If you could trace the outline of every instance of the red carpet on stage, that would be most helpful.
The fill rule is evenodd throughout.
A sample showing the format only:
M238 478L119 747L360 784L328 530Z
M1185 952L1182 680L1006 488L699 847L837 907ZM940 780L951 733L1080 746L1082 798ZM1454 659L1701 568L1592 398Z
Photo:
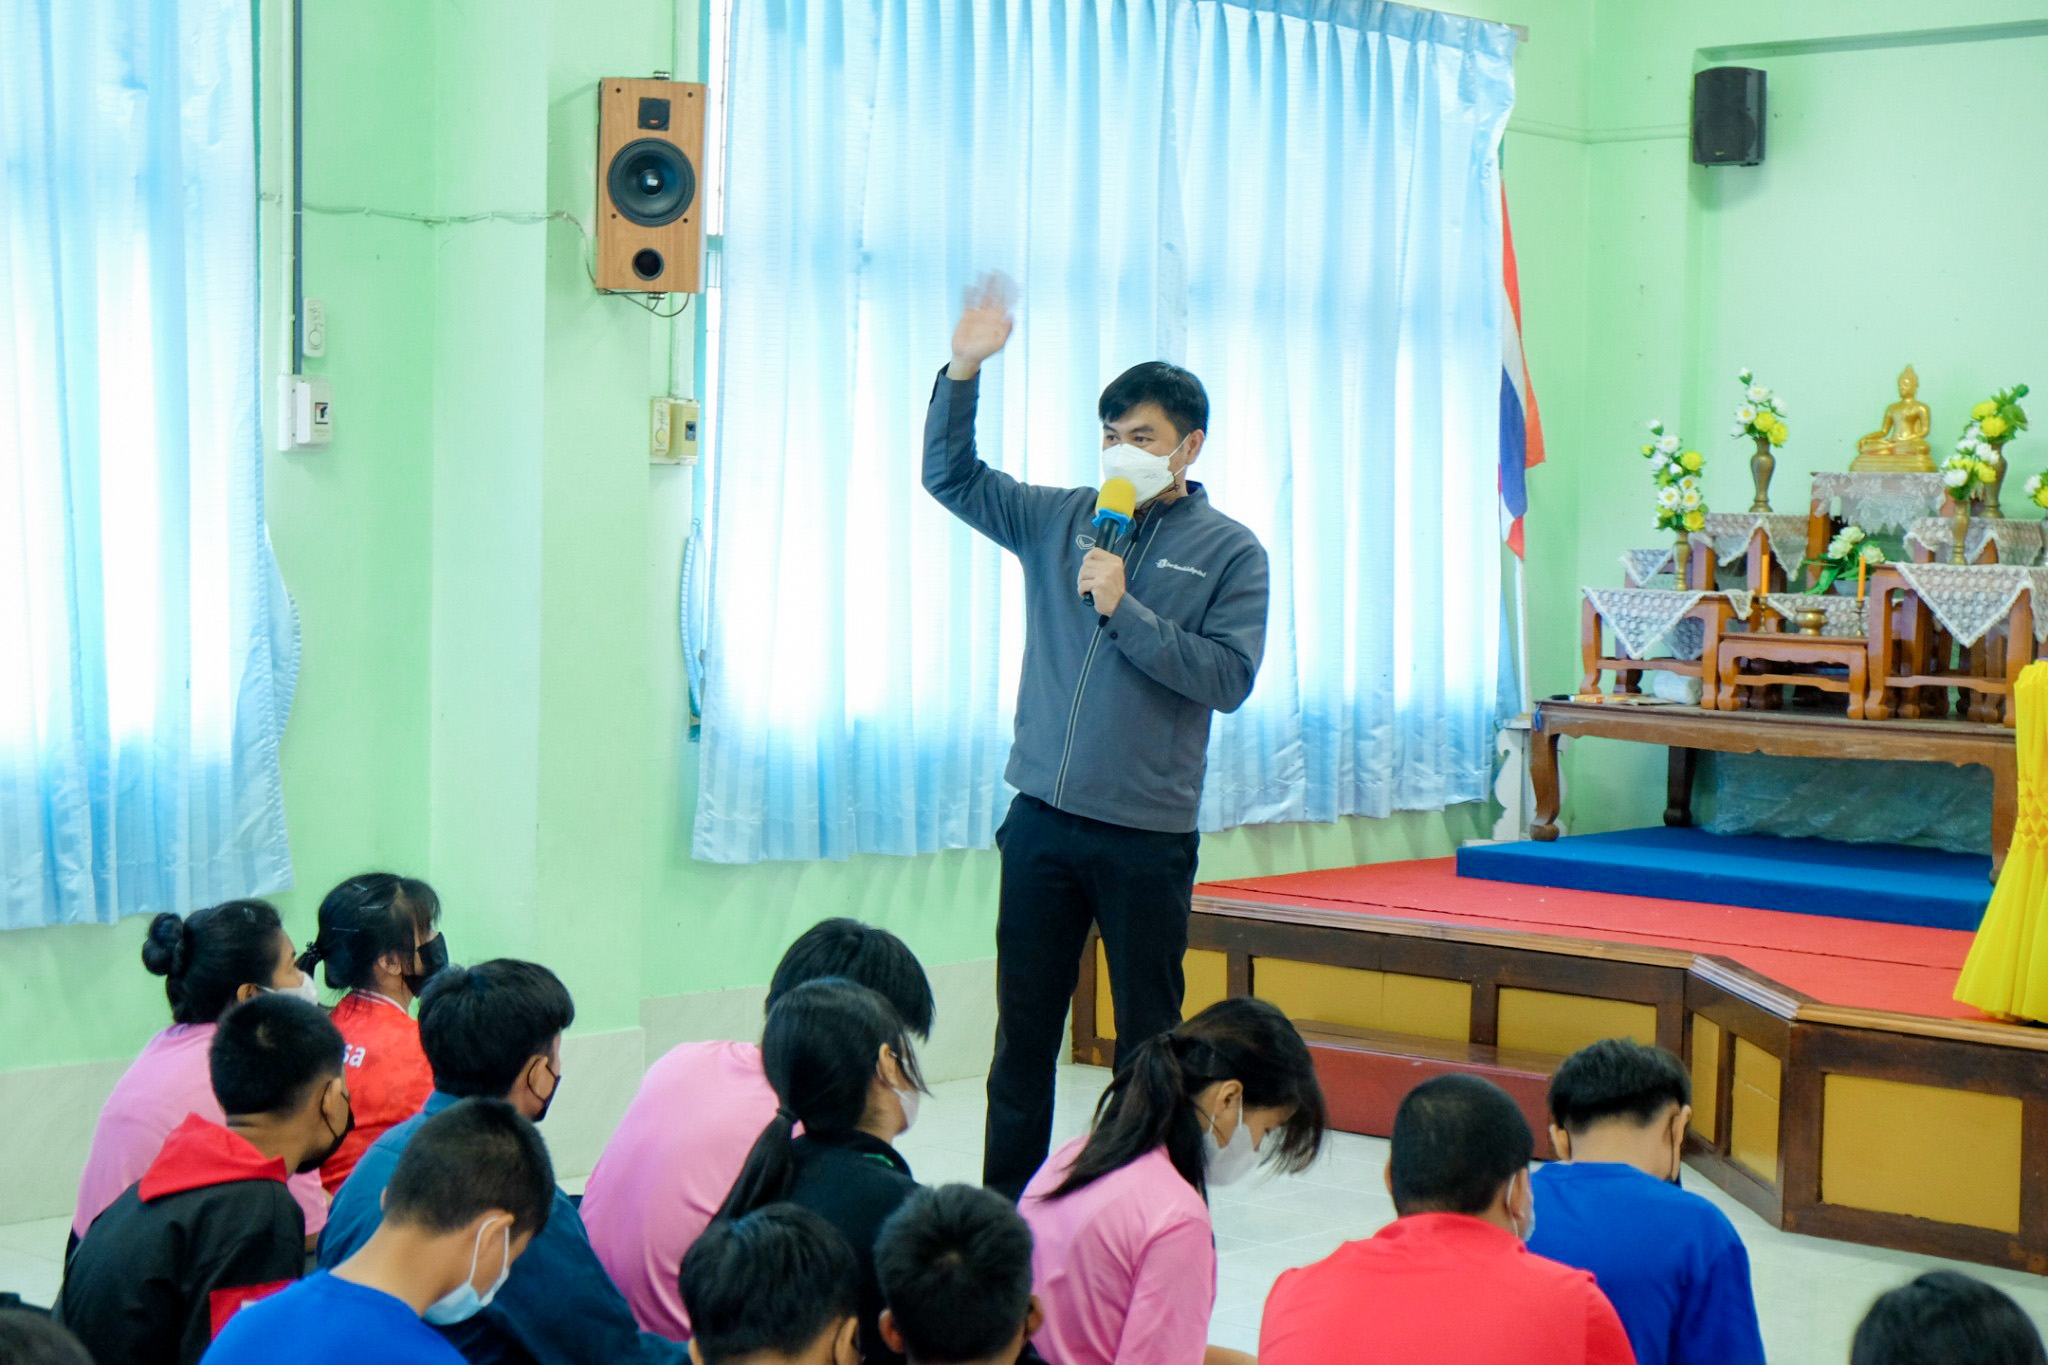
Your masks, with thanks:
M1828 1004L1939 1018L1983 1018L1951 995L1973 935L1968 932L1608 893L1529 886L1457 877L1454 858L1442 858L1202 884L1196 892L1220 898L1312 905L1449 925L1673 948L1729 958L1781 984Z

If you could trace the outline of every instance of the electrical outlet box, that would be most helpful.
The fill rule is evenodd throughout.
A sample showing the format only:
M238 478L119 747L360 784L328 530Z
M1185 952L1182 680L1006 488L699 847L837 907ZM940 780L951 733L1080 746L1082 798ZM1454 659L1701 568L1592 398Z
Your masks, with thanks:
M700 402L694 399L684 399L672 402L672 439L671 448L677 461L686 465L698 463L699 454Z
M331 444L333 434L332 389L329 381L288 374L280 379L279 446L285 451L323 447Z

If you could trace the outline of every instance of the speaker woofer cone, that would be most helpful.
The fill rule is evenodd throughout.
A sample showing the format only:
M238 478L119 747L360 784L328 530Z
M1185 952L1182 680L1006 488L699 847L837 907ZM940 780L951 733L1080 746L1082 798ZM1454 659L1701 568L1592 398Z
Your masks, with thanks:
M644 227L661 227L679 219L693 204L698 184L694 168L679 147L661 139L639 139L624 145L614 157L606 173L608 195L617 211L631 222Z

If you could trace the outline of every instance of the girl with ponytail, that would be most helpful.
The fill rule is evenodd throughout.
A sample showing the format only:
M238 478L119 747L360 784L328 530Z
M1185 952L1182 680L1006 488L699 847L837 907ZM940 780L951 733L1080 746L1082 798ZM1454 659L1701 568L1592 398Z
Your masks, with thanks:
M441 913L437 896L427 883L383 871L354 876L334 887L320 903L317 938L297 962L307 974L322 965L327 986L347 992L330 1014L344 1038L346 1073L357 1125L319 1172L328 1194L337 1192L367 1148L388 1129L420 1112L434 1086L410 1006L427 981L447 965L446 943L436 928Z
M913 1124L924 1089L908 1028L890 1003L875 991L834 977L801 985L779 998L768 1014L762 1045L763 1067L779 1106L755 1144L717 1217L736 1220L770 1204L790 1202L818 1213L844 1237L860 1266L861 1351L864 1362L895 1364L903 1358L888 1350L877 1329L882 1300L874 1262L874 1243L884 1221L918 1188L909 1167L891 1143Z
M1325 1105L1306 1044L1278 1008L1253 998L1233 998L1132 1049L1100 1101L1090 1134L1054 1152L1026 1190L1020 1208L1034 1235L1034 1280L1045 1319L1035 1342L1042 1357L1069 1365L1196 1365L1215 1352L1205 1344L1218 1272L1206 1192L1242 1178L1259 1165L1290 1172L1305 1169L1320 1152L1326 1126Z
M293 946L274 907L261 900L234 900L196 911L188 916L159 913L149 926L140 954L145 969L163 980L173 1023L154 1037L116 1085L97 1122L79 1189L72 1230L74 1244L97 1217L146 1172L172 1130L193 1113L221 1125L226 1121L212 1088L208 1058L218 1019L231 1006L263 992L285 992L318 1003L316 986L294 963ZM328 1202L315 1173L293 1176L289 1187L305 1214L309 1238L325 1226Z

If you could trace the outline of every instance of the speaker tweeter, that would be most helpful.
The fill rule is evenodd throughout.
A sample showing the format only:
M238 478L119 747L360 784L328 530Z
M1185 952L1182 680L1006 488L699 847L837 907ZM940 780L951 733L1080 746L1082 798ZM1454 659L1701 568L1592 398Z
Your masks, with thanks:
M601 290L639 293L694 293L700 290L702 240L699 169L703 160L705 87L700 84L647 79L612 78L601 83L598 171L597 283Z

